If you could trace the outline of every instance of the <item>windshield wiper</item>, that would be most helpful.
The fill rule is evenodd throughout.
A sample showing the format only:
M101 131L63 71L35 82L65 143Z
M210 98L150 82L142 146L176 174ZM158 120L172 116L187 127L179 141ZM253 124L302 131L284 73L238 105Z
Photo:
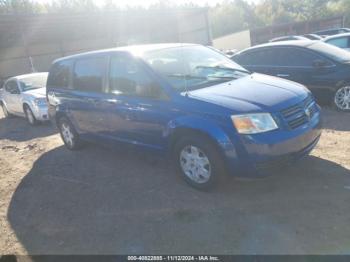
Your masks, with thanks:
M168 75L168 77L170 77L183 78L187 80L190 79L210 80L211 79L237 79L237 77L233 76L221 76L211 75L204 77L204 76L186 75L176 74L172 74L174 75Z
M211 79L237 79L237 77L233 76L218 76L212 75L214 76L209 76L206 78L210 80Z
M25 90L26 91L42 88L40 87L29 87L25 88Z
M196 69L198 68L201 69L199 68L207 69L222 70L235 71L243 73L245 73L249 74L250 72L246 70L233 68L220 66L197 66Z

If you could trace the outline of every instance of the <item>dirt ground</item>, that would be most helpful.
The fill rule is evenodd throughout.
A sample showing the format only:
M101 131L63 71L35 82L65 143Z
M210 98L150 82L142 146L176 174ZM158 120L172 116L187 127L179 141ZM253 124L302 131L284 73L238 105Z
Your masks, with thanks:
M350 115L324 109L324 131L319 144L312 154L291 168L264 179L245 181L231 179L215 191L208 193L199 192L189 187L172 170L162 158L134 150L119 149L114 151L94 145L87 146L82 151L72 152L66 150L54 129L48 124L31 127L21 118L4 119L0 114L0 254L180 254L208 253L217 254L350 254Z

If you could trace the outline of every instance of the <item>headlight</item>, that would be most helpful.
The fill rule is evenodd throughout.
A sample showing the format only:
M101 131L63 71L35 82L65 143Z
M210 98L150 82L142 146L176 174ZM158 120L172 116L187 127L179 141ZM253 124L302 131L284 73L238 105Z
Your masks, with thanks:
M231 116L234 125L239 133L244 134L253 134L265 132L277 129L278 127L275 121L269 113L257 113L257 114L235 115Z
M37 106L45 106L47 105L46 98L37 98L35 99L34 100L34 104Z

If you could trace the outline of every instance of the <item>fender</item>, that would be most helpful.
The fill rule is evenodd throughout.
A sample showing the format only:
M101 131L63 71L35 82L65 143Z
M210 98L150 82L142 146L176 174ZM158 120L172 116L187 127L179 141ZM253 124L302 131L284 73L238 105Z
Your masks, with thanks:
M34 113L33 104L33 100L34 98L31 99L26 97L23 97L21 98L22 110L25 104L29 106L29 107ZM24 109L23 112L24 114Z
M171 148L173 141L174 134L179 130L186 130L197 131L205 134L209 136L215 143L218 147L221 152L228 158L232 160L238 159L234 145L224 130L219 126L212 121L208 119L202 118L195 116L183 116L169 122L164 133L165 136L169 142L168 146Z

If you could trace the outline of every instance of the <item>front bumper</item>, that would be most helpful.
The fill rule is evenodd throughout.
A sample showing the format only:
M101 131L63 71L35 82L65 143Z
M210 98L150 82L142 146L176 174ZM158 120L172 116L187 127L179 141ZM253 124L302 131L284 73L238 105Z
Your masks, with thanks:
M270 158L270 159L255 162L255 167L259 174L267 174L271 172L272 171L280 169L288 165L292 164L299 159L309 154L317 144L319 140L321 135L320 134L317 138L308 145L300 150L296 152L293 152L288 154Z
M41 121L48 121L49 119L48 110L48 106L33 106L32 109L34 115L36 119L36 120Z
M320 138L322 130L322 122L320 112L317 112L308 123L294 130L278 130L270 132L252 135L240 135L238 141L235 142L236 154L234 158L225 152L228 166L229 173L236 176L253 177L266 176L275 170L294 163L297 160L309 154L317 144Z

